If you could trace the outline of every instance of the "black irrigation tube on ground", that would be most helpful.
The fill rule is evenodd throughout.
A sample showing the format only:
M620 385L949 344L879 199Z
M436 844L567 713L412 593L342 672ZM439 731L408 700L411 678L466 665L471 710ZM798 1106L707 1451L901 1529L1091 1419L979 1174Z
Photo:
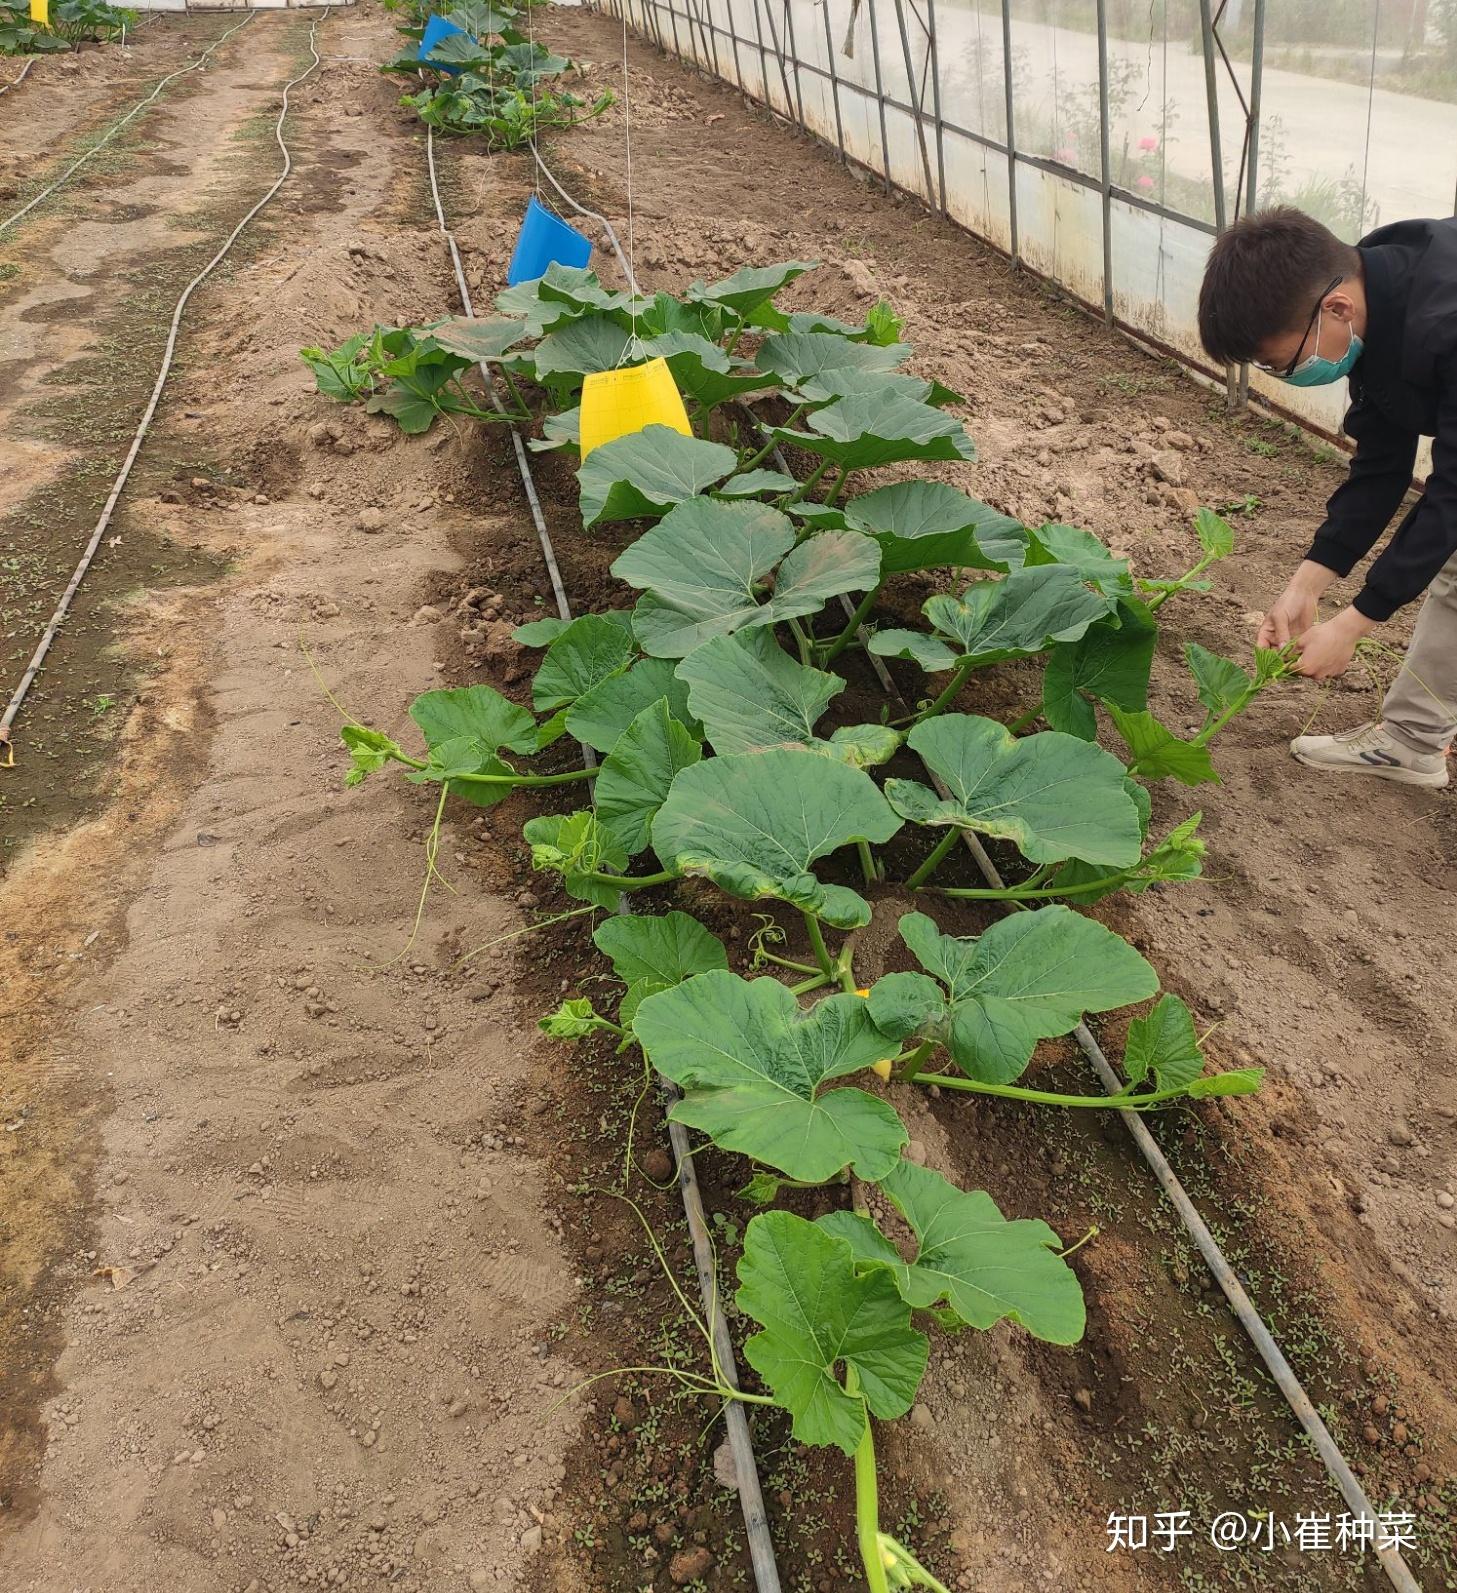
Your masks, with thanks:
M31 57L25 63L17 77L0 85L0 96L19 86L30 72L35 63L35 57Z
M727 1386L738 1389L736 1354L719 1304L714 1254L686 1129L670 1118L668 1128L704 1309ZM781 1587L745 1410L739 1401L729 1401L724 1412L736 1488L739 1495L755 1582L759 1593L780 1593ZM560 618L568 622L573 616L521 432L513 423L509 428L522 484L532 516ZM439 229L447 244L465 316L476 318L456 239L446 222L435 165L433 130L427 126L426 150L432 198ZM626 275L631 292L637 293L635 278L608 220L573 201L539 157L533 140L532 154L555 188L577 212L600 221ZM503 416L506 412L484 360L478 365L494 408ZM678 1098L676 1087L662 1080L667 1105ZM592 748L581 747L587 768L596 765ZM629 911L624 897L617 910Z
M1151 1132L1136 1112L1119 1108L1118 1115L1223 1292L1234 1313L1351 1511L1372 1526L1372 1542L1384 1573L1398 1593L1422 1593L1391 1538L1384 1533L1379 1516L1297 1376ZM1124 1087L1085 1021L1080 1021L1072 1033L1110 1097L1124 1092ZM962 839L990 888L1003 889L1005 882L975 833L963 830ZM885 689L902 708L908 707L880 658L868 654ZM930 781L944 800L952 795L938 775L923 763ZM847 615L854 613L851 605L841 597ZM1004 913L1017 910L1003 903Z
M1119 1108L1118 1115L1223 1292L1233 1312L1351 1511L1372 1527L1372 1543L1385 1576L1398 1593L1422 1593L1399 1550L1381 1526L1380 1517L1297 1376L1154 1137L1137 1112ZM1107 1095L1116 1096L1125 1089L1085 1021L1080 1021L1072 1033L1081 1051L1097 1073ZM961 838L989 887L1002 890L1006 884L976 833L964 829ZM905 713L910 708L889 674L884 660L866 650L866 656L888 697ZM922 761L928 779L944 801L953 795L939 775ZM791 475L781 448L772 450L781 469ZM856 611L843 594L839 600L848 618ZM857 633L863 646L869 636L863 624ZM756 426L763 427L747 406L742 406ZM1018 910L1013 904L1001 904L1004 914Z
M207 264L187 283L175 305L154 386L127 453L76 568L20 680L0 714L0 749L6 758L1 768L15 765L10 733L27 693L37 677L108 528L154 418L171 371L183 315L194 291L211 275L255 217L272 201L292 171L292 157L283 136L291 91L320 67L321 59L316 46L316 33L331 8L327 5L309 27L310 66L283 86L281 106L273 133L283 160L283 169L274 182L240 220ZM251 15L218 37L194 64L163 79L151 93L106 135L108 139L160 92L165 83L200 64L216 46L251 19ZM59 185L82 163L78 160L65 174L9 221L13 221ZM102 146L98 142L81 160Z
M1202 1217L1138 1113L1120 1109L1118 1114L1222 1290L1230 1306L1349 1508L1371 1527L1373 1545L1384 1574L1398 1593L1420 1593L1420 1588L1335 1441ZM706 1311L713 1326L730 1383L736 1386L735 1361L725 1325L715 1307L717 1292L712 1252L685 1130L671 1121L669 1127ZM743 1408L731 1403L726 1414L757 1583L762 1593L779 1589ZM562 619L571 619L571 612L520 433L512 426L513 445ZM1072 1033L1110 1097L1124 1089L1087 1024L1081 1021ZM533 158L559 194L578 213L601 223L634 295L639 289L607 218L571 199L532 145ZM444 220L435 173L432 135L427 140L432 190L441 232L446 236L466 315L474 317L457 245ZM961 838L990 886L1002 889L1003 881L978 837L965 830ZM907 706L881 659L867 652L884 691L903 708ZM496 409L504 412L484 361L480 367ZM927 775L943 799L951 795L938 776L927 767ZM847 616L854 616L854 607L844 595L839 599ZM767 1581L755 1550L766 1550ZM788 473L781 449L773 449L781 468ZM749 1489L740 1452L747 1454ZM742 405L757 427L758 419Z
M0 233L5 231L66 182L78 169L159 96L170 82L203 66L212 52L229 37L253 19L254 12L249 11L240 22L227 29L209 44L195 61L163 77L143 99L114 124L52 183L38 193L18 211L0 221Z

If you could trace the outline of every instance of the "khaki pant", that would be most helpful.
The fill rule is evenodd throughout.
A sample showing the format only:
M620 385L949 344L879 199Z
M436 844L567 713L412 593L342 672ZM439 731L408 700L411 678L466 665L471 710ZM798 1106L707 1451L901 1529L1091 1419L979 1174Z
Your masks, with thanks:
M1387 730L1400 743L1419 753L1444 752L1457 736L1457 556L1453 557L1432 582L1421 608L1404 667L1385 698L1381 718Z

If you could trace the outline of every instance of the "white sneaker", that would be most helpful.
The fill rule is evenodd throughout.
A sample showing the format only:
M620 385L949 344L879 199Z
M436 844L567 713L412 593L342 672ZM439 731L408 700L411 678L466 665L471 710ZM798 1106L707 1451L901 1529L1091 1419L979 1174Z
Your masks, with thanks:
M1369 722L1349 731L1329 736L1299 736L1290 743L1292 753L1299 762L1314 768L1372 775L1399 783L1429 787L1446 787L1450 781L1445 753L1419 753L1411 750L1391 736L1379 722Z

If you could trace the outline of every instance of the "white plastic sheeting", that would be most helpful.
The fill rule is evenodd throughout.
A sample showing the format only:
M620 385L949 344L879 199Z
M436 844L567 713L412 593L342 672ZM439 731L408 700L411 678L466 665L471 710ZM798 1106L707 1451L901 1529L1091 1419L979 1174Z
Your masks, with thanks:
M1098 308L1109 304L1122 325L1205 369L1195 321L1198 287L1218 214L1199 0L598 0L598 8L627 19L638 32L733 84ZM1246 118L1254 71L1256 0L1211 0L1225 216L1241 214L1248 193L1247 131L1255 146L1255 203L1297 203L1351 240L1381 223L1411 216L1452 214L1457 201L1457 0L1266 0L1258 121ZM1295 390L1254 375L1254 387L1320 429L1336 430L1345 388ZM1100 64L1099 16L1107 41Z

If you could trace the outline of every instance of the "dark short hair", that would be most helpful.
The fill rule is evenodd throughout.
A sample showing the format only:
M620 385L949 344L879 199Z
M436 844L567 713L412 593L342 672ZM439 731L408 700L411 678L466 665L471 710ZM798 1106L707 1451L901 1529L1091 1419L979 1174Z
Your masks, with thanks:
M1360 271L1359 254L1320 222L1292 207L1282 205L1239 219L1216 240L1205 269L1198 305L1199 333L1206 352L1218 363L1238 363L1254 358L1270 339L1303 330L1323 291L1335 276L1356 277Z

